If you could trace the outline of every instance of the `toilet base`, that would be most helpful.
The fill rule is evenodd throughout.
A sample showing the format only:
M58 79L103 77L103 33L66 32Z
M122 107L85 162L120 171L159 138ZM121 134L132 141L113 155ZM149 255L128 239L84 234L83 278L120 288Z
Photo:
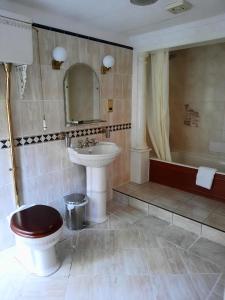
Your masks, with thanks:
M16 235L16 257L21 264L31 273L35 274L39 276L48 276L56 272L60 268L61 264L57 257L56 252L55 245L58 240L59 236L58 231L52 235L48 237L33 239L24 238Z
M55 246L52 247L46 250L37 251L33 250L28 247L19 245L16 242L16 258L25 268L29 272L35 274L39 276L48 276L54 273L59 269L61 265L56 255Z

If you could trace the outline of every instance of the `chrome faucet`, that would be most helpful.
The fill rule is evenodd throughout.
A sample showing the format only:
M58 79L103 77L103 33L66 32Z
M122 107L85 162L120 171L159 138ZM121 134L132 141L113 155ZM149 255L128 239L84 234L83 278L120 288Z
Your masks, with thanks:
M99 142L95 139L93 138L89 140L89 146L94 146Z
M89 147L90 142L89 141L88 136L83 143L83 147Z
M70 148L72 144L72 139L70 135L69 137L69 133L65 133L65 137L66 147L69 148Z
M99 142L94 139L94 138L89 140L88 136L85 140L86 141L80 140L78 140L78 142L77 147L80 148L84 148L92 146L94 146Z

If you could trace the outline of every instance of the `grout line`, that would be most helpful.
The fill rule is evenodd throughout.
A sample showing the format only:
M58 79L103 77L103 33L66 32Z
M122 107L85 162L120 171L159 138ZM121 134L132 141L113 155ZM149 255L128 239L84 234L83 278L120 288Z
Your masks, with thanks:
M202 237L200 236L196 237L198 238L185 250L189 251L194 244Z
M223 273L221 273L220 276L219 275L214 285L209 293L209 294L206 299L207 300L210 298L216 287L216 286L219 282L223 275Z

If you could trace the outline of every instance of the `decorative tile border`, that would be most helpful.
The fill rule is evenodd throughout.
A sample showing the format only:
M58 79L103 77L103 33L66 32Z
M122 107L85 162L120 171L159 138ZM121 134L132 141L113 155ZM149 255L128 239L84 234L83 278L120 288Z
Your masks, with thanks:
M41 143L49 142L58 140L62 140L62 134L68 132L70 137L84 137L86 136L99 134L103 133L103 129L105 129L109 128L110 132L114 132L115 131L131 129L131 123L125 123L123 124L119 124L100 127L90 128L80 129L74 130L55 133L51 133L40 135L24 137L19 137L14 139L14 144L16 147L30 145ZM4 140L0 140L0 149L6 149L10 147L10 144L8 139L2 139Z

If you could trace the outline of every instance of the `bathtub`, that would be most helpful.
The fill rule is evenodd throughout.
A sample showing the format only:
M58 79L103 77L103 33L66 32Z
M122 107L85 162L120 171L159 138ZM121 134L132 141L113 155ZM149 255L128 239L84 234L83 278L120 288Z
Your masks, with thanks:
M225 161L222 157L216 158L215 156L207 155L200 155L196 153L178 152L174 152L171 154L173 162L166 162L156 158L152 157L150 159L150 181L169 186L189 192L211 198L219 200L225 203ZM200 187L195 184L197 172L199 166L206 166L216 168L218 171L215 176L212 188L209 190Z
M178 163L183 165L194 166L194 167L205 166L217 169L219 173L220 172L225 173L225 157L212 155L208 154L202 154L191 152L172 152L171 154L173 162Z

